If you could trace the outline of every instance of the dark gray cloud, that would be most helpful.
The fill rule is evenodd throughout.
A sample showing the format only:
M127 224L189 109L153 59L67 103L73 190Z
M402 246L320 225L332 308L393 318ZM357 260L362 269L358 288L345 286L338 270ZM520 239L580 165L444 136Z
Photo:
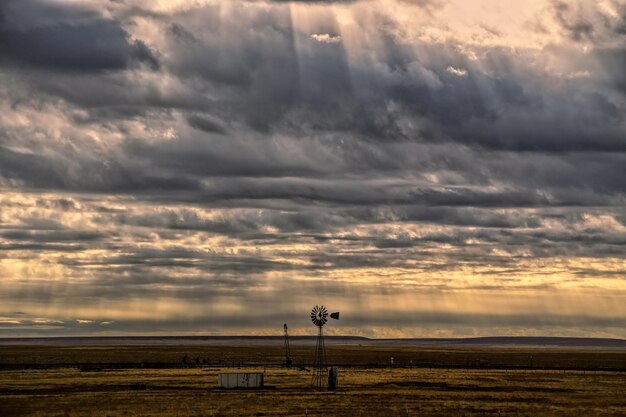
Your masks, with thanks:
M141 40L131 40L129 35L116 21L100 17L93 12L42 1L22 2L10 1L1 6L3 18L0 22L0 56L5 65L11 63L39 68L73 72L87 72L125 69L134 63L144 63L153 68L158 68L158 61L154 53ZM34 15L25 14L30 9Z
M198 115L189 115L187 120L191 126L202 131L209 133L225 134L226 132L225 128L221 124L210 117L206 116Z
M101 239L106 235L97 232L89 231L68 230L46 231L14 230L12 231L4 231L0 232L0 237L8 240L19 241L57 242L70 242L93 241Z
M118 70L126 68L134 61L147 63L154 68L158 67L158 62L152 52L140 41L129 42L127 34L113 21L101 20L77 25L60 24L50 27L34 28L27 31L4 29L0 32L0 40L3 46L2 57L5 62L14 61L18 64L26 64L63 71L75 71L82 72L108 70Z
M36 252L40 253L44 252L81 252L89 249L90 247L86 245L74 244L56 244L34 243L0 243L0 251L5 251ZM31 255L21 257L24 259L33 255ZM18 255L13 258L19 259Z
M598 52L600 58L603 63L610 78L618 89L624 94L626 94L626 77L624 69L626 68L626 48L607 48L605 49L600 49Z
M566 2L556 1L553 4L555 14L558 21L573 39L577 41L580 41L586 38L588 39L593 38L594 32L594 25L582 17L575 14L572 17L571 8Z

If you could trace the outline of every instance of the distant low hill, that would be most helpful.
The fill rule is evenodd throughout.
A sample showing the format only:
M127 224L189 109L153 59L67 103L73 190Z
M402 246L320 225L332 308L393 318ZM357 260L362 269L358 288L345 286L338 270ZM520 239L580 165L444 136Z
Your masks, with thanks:
M565 337L488 337L466 338L417 338L395 339L372 339L364 337L350 336L326 336L326 344L399 345L449 346L485 346L555 347L574 348L607 348L626 349L626 339ZM278 343L282 343L283 336L125 336L121 337L66 337L26 338L0 338L0 345L66 345L70 346L91 345L262 345ZM307 344L315 342L315 336L290 336L291 343L297 343Z
M508 337L504 337L488 337L466 338L436 338L396 339L375 339L380 343L418 344L431 345L455 345L478 346L501 346L505 345L516 346L543 346L566 347L577 347L626 348L626 339L597 338L565 337L522 337L514 336Z

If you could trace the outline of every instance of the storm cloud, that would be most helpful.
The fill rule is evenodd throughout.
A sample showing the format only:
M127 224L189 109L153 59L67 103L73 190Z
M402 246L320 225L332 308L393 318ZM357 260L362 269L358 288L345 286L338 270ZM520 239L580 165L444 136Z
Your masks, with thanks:
M338 332L372 335L540 334L626 336L617 324L626 314L617 297L625 294L626 206L626 5L619 1L526 2L494 9L489 1L204 1L163 5L143 0L70 2L38 0L10 1L0 3L0 317L0 334L94 333L173 332L269 332L267 320L293 321L306 332L302 305L325 303L344 312L346 320ZM276 310L261 318L245 317L246 309L272 305Z

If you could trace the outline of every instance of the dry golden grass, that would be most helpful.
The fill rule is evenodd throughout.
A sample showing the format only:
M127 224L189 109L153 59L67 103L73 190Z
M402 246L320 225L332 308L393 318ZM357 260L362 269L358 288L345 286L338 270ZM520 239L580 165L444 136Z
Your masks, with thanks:
M335 392L315 392L310 389L310 372L272 368L266 369L266 389L258 391L225 391L217 388L218 368L144 369L114 369L126 364L132 367L142 363L154 367L180 367L183 356L193 365L198 357L201 364L230 363L241 361L281 362L282 345L274 344L266 346L176 346L172 345L118 346L0 346L0 391L0 417L23 416L286 416L476 416L626 416L626 352L621 350L509 348L484 348L335 345L328 348L329 360L334 363L355 364L387 363L392 355L396 364L412 364L421 368L367 369L344 368L340 370L340 389ZM602 368L613 371L550 370L436 369L429 366L507 367L512 368L531 365L537 367ZM313 346L295 345L292 350L298 363L310 361ZM105 369L101 371L80 372L78 364L92 364L88 369ZM147 390L133 390L132 384L144 384ZM52 368L37 370L26 370L33 365ZM53 369L60 364L70 364L69 368Z
M500 408L500 416L626 416L626 374L618 372L469 370L435 369L389 369L363 370L345 369L340 371L340 389L335 392L314 392L309 388L310 372L267 368L266 373L266 389L257 391L230 391L217 389L217 369L122 370L97 372L81 372L75 369L14 371L0 372L0 416L288 416L407 416L497 416ZM138 392L129 388L134 383L145 384L147 389Z

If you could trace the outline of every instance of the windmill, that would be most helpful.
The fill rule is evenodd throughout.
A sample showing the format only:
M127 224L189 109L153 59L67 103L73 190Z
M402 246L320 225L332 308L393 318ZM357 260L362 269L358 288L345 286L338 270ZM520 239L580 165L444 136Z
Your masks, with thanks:
M315 356L315 360L313 368L312 385L319 390L323 390L327 381L327 373L326 354L323 333L323 327L326 323L329 315L327 309L323 306L316 306L311 311L310 317L313 323L318 329L318 335L316 341ZM330 314L330 317L337 320L339 319L339 312Z
M293 364L293 360L291 356L290 349L288 332L288 328L287 324L284 324L284 342L285 362L285 366L290 369Z

